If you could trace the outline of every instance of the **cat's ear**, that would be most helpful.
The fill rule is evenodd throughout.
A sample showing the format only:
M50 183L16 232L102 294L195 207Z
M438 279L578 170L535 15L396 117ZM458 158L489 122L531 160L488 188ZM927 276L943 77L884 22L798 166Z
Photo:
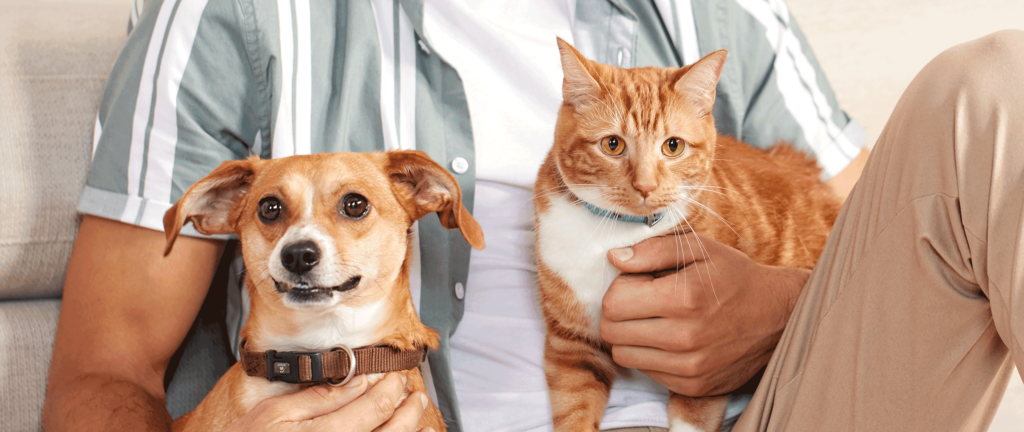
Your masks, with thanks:
M562 91L564 101L578 107L582 106L596 99L600 100L601 92L598 84L591 72L593 68L589 61L577 50L561 38L556 38L561 56L561 60L564 76Z
M435 162L425 152L414 150L386 151L387 163L384 169L392 184L392 190L399 202L414 221L418 220L432 212L436 212L442 225L449 229L459 229L469 245L478 250L483 249L485 244L482 229L463 204L461 190L455 178L444 168Z
M681 70L682 76L678 78L674 86L675 90L679 93L698 110L701 116L710 114L715 100L717 84L720 78L727 55L727 51L723 49L709 54L685 70Z

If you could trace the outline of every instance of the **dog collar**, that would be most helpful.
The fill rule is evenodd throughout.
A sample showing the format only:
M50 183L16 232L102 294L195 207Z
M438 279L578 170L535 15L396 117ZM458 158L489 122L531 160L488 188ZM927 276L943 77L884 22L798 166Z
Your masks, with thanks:
M593 214L607 218L623 222L641 223L645 224L649 227L652 227L663 219L667 212L663 212L658 214L653 214L649 216L639 216L616 213L597 207L580 199L580 203Z
M429 348L423 347L411 350L403 350L390 346L383 345L351 349L342 345L325 352L288 352L271 350L265 351L250 351L246 349L244 340L240 352L244 370L248 376L264 378L269 380L297 384L328 382L333 385L341 385L357 375L416 369L426 358Z

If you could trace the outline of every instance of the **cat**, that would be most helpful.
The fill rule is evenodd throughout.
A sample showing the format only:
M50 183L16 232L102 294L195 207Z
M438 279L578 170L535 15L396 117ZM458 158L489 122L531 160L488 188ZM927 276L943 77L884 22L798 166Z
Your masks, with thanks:
M609 249L633 245L651 237L689 231L736 248L760 264L812 268L823 248L841 205L829 186L820 180L820 170L813 159L782 142L764 151L717 133L712 113L716 86L728 53L724 49L711 53L692 65L679 68L621 68L592 62L559 37L558 42L564 76L563 102L558 113L553 145L539 171L534 190L536 222L536 252L541 306L547 323L544 362L555 431L598 431L618 369L599 333L602 299L611 281L621 273L606 259ZM726 397L690 398L670 392L668 413L671 430L720 431L726 410Z

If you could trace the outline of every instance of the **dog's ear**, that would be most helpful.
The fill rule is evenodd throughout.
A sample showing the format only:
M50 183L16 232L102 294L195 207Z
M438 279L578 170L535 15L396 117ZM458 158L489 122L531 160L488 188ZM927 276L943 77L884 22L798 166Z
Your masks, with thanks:
M385 170L391 181L394 194L413 220L417 220L432 212L436 212L442 225L450 229L458 228L467 242L474 248L479 250L485 247L482 229L462 203L461 191L456 180L449 172L432 160L424 152L413 150L387 152L388 161Z
M259 162L257 156L244 160L225 162L191 186L185 194L166 212L163 220L166 239L165 256L169 254L184 224L191 221L197 231L205 235L224 234L234 233L236 220L231 218L232 210L237 202L245 193L252 180L255 164Z

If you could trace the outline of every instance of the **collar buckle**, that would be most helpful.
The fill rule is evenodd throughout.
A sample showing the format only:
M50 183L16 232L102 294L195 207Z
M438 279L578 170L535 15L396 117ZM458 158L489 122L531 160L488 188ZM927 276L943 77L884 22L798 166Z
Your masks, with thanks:
M289 383L313 383L323 381L323 373L321 353L317 352L302 353L292 352L279 352L275 350L266 351L267 378L271 381L281 381ZM307 380L300 379L300 370L302 361L304 357L309 359L309 366L311 379Z

